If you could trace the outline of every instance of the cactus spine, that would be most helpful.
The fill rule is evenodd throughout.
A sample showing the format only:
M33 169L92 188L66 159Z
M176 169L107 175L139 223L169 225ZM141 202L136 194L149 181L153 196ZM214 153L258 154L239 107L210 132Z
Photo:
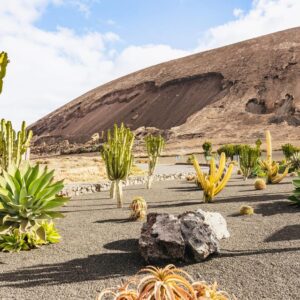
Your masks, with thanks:
M262 169L264 169L267 173L267 182L268 184L272 184L279 183L288 173L289 167L287 166L282 174L279 174L279 165L274 160L273 162L272 153L272 142L271 135L269 130L266 131L267 156L265 160L259 160L259 163Z
M3 119L1 120L0 143L0 161L1 169L8 170L9 166L13 164L19 166L24 155L29 148L31 139L33 134L31 130L29 131L26 130L26 124L24 120L22 123L21 130L16 133L12 127L12 123Z
M195 156L193 156L193 164L197 174L198 180L201 185L203 189L204 202L213 202L213 198L224 188L231 176L233 169L233 164L230 165L225 173L225 169L226 157L224 152L221 155L218 169L217 170L214 158L211 158L210 165L209 174L205 174L203 173Z
M132 166L133 158L132 149L134 141L134 134L129 130L131 129L125 127L123 122L119 128L115 123L113 133L109 130L107 134L107 142L103 146L101 153L101 155L105 163L107 175L112 182L110 192L111 199L117 197L117 206L122 208L123 204L122 181L127 179Z
M3 78L5 77L6 73L6 69L8 62L9 64L8 56L6 52L1 52L0 55L0 93L1 95L3 84Z
M162 136L161 135L157 136L149 135L145 138L145 140L148 156L148 173L147 188L150 189L153 181L154 172L158 161L158 159L161 154L165 144L165 142Z

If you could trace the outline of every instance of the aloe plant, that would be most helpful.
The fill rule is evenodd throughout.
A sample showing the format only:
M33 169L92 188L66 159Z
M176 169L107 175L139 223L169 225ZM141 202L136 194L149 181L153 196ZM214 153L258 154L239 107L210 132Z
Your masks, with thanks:
M48 171L47 167L41 168L37 165L33 167L28 164L26 164L19 168L11 166L8 171L3 170L0 180L0 235L16 235L15 229L18 229L20 233L29 234L32 236L36 235L38 239L44 241L40 243L53 242L46 238L50 236L50 231L54 242L57 237L53 236L53 229L50 222L48 226L45 222L49 222L53 219L63 217L63 215L55 209L65 204L70 198L57 195L64 187L63 181L54 182L53 177L55 171Z
M103 146L101 153L103 159L105 163L107 176L112 183L111 185L110 194L111 198L117 197L117 207L123 207L123 202L122 181L126 180L132 167L133 159L132 149L134 141L134 135L129 128L125 128L123 122L119 128L115 123L113 133L109 130L107 134L107 142Z
M153 181L154 172L158 162L158 159L161 154L164 147L165 142L162 136L161 135L157 136L149 135L145 138L145 140L148 156L148 173L147 188L150 189Z

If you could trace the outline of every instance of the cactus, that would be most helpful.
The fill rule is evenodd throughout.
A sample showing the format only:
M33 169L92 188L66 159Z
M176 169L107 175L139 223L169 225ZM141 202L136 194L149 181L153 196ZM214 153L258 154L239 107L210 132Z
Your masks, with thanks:
M265 160L261 160L261 159L258 161L262 169L266 171L267 180L267 184L272 184L279 183L288 173L289 169L288 165L282 174L279 174L279 164L272 159L272 144L271 135L269 130L267 130L266 133L267 154L267 156Z
M125 127L123 122L119 128L115 123L113 133L112 135L110 129L107 134L107 142L103 146L101 153L101 155L105 163L107 175L112 182L110 192L111 199L117 197L117 206L122 208L123 204L122 181L126 180L128 176L132 166L133 158L132 149L134 141L134 134L129 130L131 129Z
M230 178L233 170L233 164L230 164L227 171L225 171L225 167L226 159L225 153L222 153L221 155L218 169L217 170L214 158L210 159L210 167L209 174L205 174L203 173L195 156L193 158L193 164L197 174L198 180L201 185L203 189L204 201L207 202L213 202L213 198L223 189Z
M135 197L129 207L131 211L130 219L133 220L144 220L147 212L147 204L143 197Z
M254 184L255 189L258 190L262 190L266 188L266 185L265 180L261 179L257 179Z
M6 69L8 62L9 64L8 56L6 52L1 52L0 55L0 93L1 95L3 84L3 78L5 77L6 73Z
M146 146L148 155L148 173L147 188L150 189L152 184L154 172L158 161L158 157L160 156L162 151L164 147L165 142L162 136L160 136L160 135L156 137L152 135L148 135L145 139Z
M24 120L22 123L21 130L16 133L12 127L12 123L3 119L2 118L0 128L0 165L2 170L7 170L12 163L18 167L23 157L29 149L31 139L33 134L31 130L29 131L26 130L26 124Z
M205 160L208 161L210 160L211 156L212 147L212 143L208 141L205 141L202 146L202 148L204 152Z
M242 172L245 181L251 174L252 174L257 164L257 159L258 161L260 151L256 148L253 148L247 145L243 145L240 151L240 169Z
M240 214L243 215L253 215L254 213L254 209L250 206L246 205L242 205L244 206L241 206L240 210Z

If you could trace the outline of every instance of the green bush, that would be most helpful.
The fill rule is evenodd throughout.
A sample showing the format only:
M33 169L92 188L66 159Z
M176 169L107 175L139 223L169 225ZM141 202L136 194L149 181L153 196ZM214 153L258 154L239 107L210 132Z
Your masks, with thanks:
M259 156L259 149L255 148L253 148L247 145L242 145L239 151L240 159L240 168L242 172L244 179L246 179L250 177L258 163L257 163Z
M289 160L294 154L299 152L300 150L298 147L296 147L289 143L282 145L282 148L281 146L284 155L287 160Z
M19 168L12 167L6 172L4 170L0 178L0 249L6 251L23 250L30 249L42 244L58 242L59 236L54 227L52 220L56 218L60 218L64 216L55 209L65 204L69 199L63 196L57 195L64 188L63 181L54 182L53 177L54 171L48 171L47 167L41 169L39 165L33 167L27 164Z
M210 157L211 155L212 147L212 143L208 141L205 141L202 146L202 148L204 152L205 157Z

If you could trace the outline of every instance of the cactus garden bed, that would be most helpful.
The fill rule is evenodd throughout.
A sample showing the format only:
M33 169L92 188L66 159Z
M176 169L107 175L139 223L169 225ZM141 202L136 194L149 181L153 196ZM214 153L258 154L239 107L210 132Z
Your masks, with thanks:
M293 207L286 199L293 190L290 177L286 178L279 184L267 186L266 190L254 190L254 180L243 181L240 176L233 176L222 193L216 197L216 203L202 204L202 192L196 189L195 185L182 180L154 182L151 191L140 185L125 187L125 208L117 210L115 201L109 199L107 191L73 198L63 210L67 217L57 221L57 227L63 239L60 243L47 246L29 252L23 251L18 254L0 253L0 299L95 299L98 292L104 288L119 284L122 278L134 275L144 264L137 250L137 239L140 234L141 222L128 222L129 212L127 208L131 200L136 196L143 196L149 205L149 212L165 212L177 214L189 210L200 209L219 212L226 218L231 237L221 242L221 254L201 263L186 265L176 264L185 269L197 280L218 281L220 288L236 295L237 299L295 299L299 298L300 246L299 208ZM256 214L249 216L238 215L241 205L252 205Z

